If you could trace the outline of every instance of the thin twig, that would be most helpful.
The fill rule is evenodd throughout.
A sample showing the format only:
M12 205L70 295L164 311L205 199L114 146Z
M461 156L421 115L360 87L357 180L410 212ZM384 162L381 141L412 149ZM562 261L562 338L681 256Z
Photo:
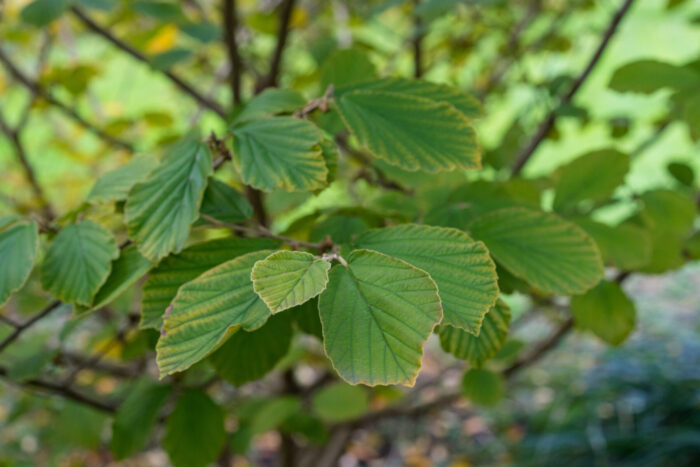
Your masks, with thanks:
M229 79L231 89L233 104L238 105L242 102L241 89L242 63L236 39L236 32L238 25L237 10L235 0L224 0L223 8L224 30L223 35L227 51L230 64Z
M11 75L20 83L26 87L32 93L55 107L79 125L96 136L113 146L130 151L134 151L132 145L113 136L89 122L79 115L75 110L58 100L49 92L43 89L38 83L33 81L28 77L16 66L5 52L0 47L0 61Z
M0 352L1 352L14 341L19 338L22 333L31 327L40 320L49 315L53 311L59 307L62 303L60 300L55 300L48 305L41 311L25 322L15 327L12 333L1 342L0 343Z
M413 52L414 76L417 79L423 75L423 64L422 42L424 37L422 20L420 16L413 13L413 27L412 48ZM414 0L414 9L418 4L418 0Z
M98 24L84 12L79 8L74 6L69 9L85 26L137 60L150 65L150 61L148 57L133 47L118 38L107 29ZM205 107L213 111L222 118L226 119L226 112L220 104L212 99L210 99L198 92L194 87L172 71L164 70L162 72L167 78L188 95Z
M265 78L258 86L258 92L268 87L276 87L279 79L283 54L289 33L291 16L296 0L283 0L280 13L279 20L276 45L270 64L269 70Z
M575 81L570 89L561 99L558 106L552 110L541 124L533 137L518 155L515 159L512 168L513 175L520 173L520 172L553 127L557 117L559 108L563 105L569 103L591 73L598 62L623 18L628 11L634 0L625 0L621 7L616 11L611 20L603 35L599 45L583 71Z

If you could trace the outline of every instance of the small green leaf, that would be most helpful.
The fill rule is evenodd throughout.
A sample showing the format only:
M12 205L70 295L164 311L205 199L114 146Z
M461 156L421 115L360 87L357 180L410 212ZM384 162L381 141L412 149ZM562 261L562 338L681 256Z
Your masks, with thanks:
M669 173L676 180L685 186L692 187L694 183L695 178L695 174L691 166L685 163L679 162L672 162L668 164L667 169Z
M199 141L198 135L193 132L171 147L158 167L154 169L146 180L135 184L129 193L125 209L125 215L129 237L137 242L140 252L152 261L157 262L171 252L179 252L185 244L190 231L190 226L197 218L207 179L212 171L211 153L205 144Z
M113 261L110 275L94 296L91 306L82 308L77 311L82 312L98 309L107 305L113 301L127 289L138 281L151 268L152 264L149 260L143 257L135 246L130 246L121 251L119 258Z
M481 169L481 156L475 132L468 119L452 105L445 102L438 102L422 97L386 91L358 90L344 94L336 100L336 105L345 124L356 137L362 146L375 156L392 165L411 171L421 170L429 172L448 171L458 168L469 169ZM437 133L440 137L434 138Z
M213 42L219 39L221 35L221 29L216 25L206 21L202 21L198 22L181 22L178 26L181 31L191 37L205 44Z
M322 330L319 313L318 304L318 298L314 298L290 310L288 314L291 315L300 330L305 333L318 337L319 339L323 339Z
M500 301L491 308L485 317L478 337L452 326L442 326L439 333L442 349L461 359L469 361L472 366L478 368L483 366L484 362L493 357L499 352L506 340L511 316L509 307L504 303Z
M327 218L315 225L312 229L309 237L312 242L322 242L328 235L333 242L338 244L349 243L354 236L365 231L369 228L367 224L363 219L356 217L350 217L338 214Z
M10 226L5 228L0 227L0 306L4 305L12 293L20 289L24 284L31 273L38 250L39 242L37 226L36 222L21 222L12 224L13 219L3 218L0 223Z
M592 152L577 158L568 164L558 169L554 175L556 181L554 187L555 192L554 209L558 211L563 211L574 206L581 201L601 201L608 198L618 186L622 184L629 169L629 156L614 150L609 149Z
M601 281L598 285L583 295L571 297L571 310L574 316L577 328L584 330L589 330L601 339L612 345L618 345L624 341L633 329L635 324L635 307L633 303L626 295L617 282Z
M192 56L193 51L186 49L178 48L174 48L153 56L150 62L152 67L158 70L168 70L178 63L187 59Z
M251 277L255 291L268 307L273 314L301 304L320 294L326 287L328 280L328 271L331 266L330 262L315 257L310 253L295 251L277 251L254 265Z
M146 179L153 169L158 165L158 161L154 156L148 155L135 157L128 163L103 175L95 184L88 195L87 201L94 203L113 201L121 201L126 199L129 192L134 185Z
M652 93L662 88L671 88L677 90L687 89L700 84L700 74L694 72L689 67L678 66L653 60L639 60L622 66L615 71L608 86L616 91L627 92Z
M369 80L376 79L377 75L376 69L365 53L365 52L357 48L350 48L348 49L336 50L329 55L322 64L320 72L321 76L320 81L320 85L323 91L331 84L337 89L349 85Z
M248 420L250 431L253 436L265 433L277 428L295 414L300 412L301 408L301 402L298 396L284 396L262 401L262 405L256 410L250 420Z
M171 386L157 384L147 379L141 379L133 388L116 413L112 427L112 438L110 442L110 448L116 460L122 460L144 449L150 437L160 412L171 392Z
M605 263L624 271L635 270L644 266L650 261L652 248L651 238L645 230L636 226L628 224L622 224L613 227L587 219L576 219L575 222L593 238L598 246Z
M271 117L244 123L233 127L234 144L234 162L244 182L261 190L269 191L279 188L289 191L309 191L326 186L327 171L319 144L322 138L320 130L311 122L291 117Z
M180 286L194 279L201 274L210 269L243 254L255 251L275 248L278 244L270 239L258 238L223 238L196 244L184 249L181 253L167 257L155 268L150 273L143 287L142 304L141 328L160 328L162 315L175 296Z
M190 389L179 397L172 413L168 416L165 427L165 433L162 444L172 463L176 467L206 466L215 461L224 445L226 437L224 422L224 412L206 393L197 389Z
M277 364L288 352L293 332L289 315L285 313L270 317L266 323L259 329L249 332L240 330L232 336L217 350L211 355L210 359L218 375L235 386L260 379L273 369Z
M25 22L38 27L46 26L61 16L69 6L69 0L35 0L23 8L20 13L21 19Z
M48 251L41 270L41 281L43 288L50 292L57 298L68 303L77 303L83 305L90 305L94 296L107 279L111 270L111 262L119 256L119 250L111 233L100 225L92 221L86 220L75 224L72 224L62 229L56 237Z
M368 385L389 384L413 385L420 367L423 345L442 316L442 311L436 285L427 273L401 260L371 250L354 250L347 259L348 266L336 265L331 269L328 287L320 297L319 306L324 338L324 348L334 367L343 379L353 384L363 383Z
M161 21L170 22L180 20L183 16L181 8L175 4L165 1L139 0L130 4L133 11Z
M643 204L643 209L640 214L643 221L650 229L681 235L685 235L692 229L697 213L696 207L692 198L682 193L671 190L660 189L643 193L640 197Z
M524 279L540 290L552 293L569 294L582 293L595 285L603 278L604 272L600 253L594 241L578 226L553 214L521 208L506 208L482 216L471 224L471 234L484 242L495 259L516 276Z
M311 403L313 411L322 419L327 422L336 423L351 420L363 414L369 410L369 404L367 390L357 386L353 386L339 382L319 390L314 396Z
M163 328L156 348L157 356L156 360L162 377L179 371L183 371L209 354L219 346L232 334L241 328L248 331L256 330L266 322L270 314L269 310L262 300L255 294L250 276L254 263L268 256L270 251L258 251L240 256L209 270L181 287L163 319Z
M496 302L499 293L495 266L484 244L473 240L465 233L455 229L409 224L392 227L370 230L360 235L354 242L358 247L377 251L403 260L427 272L437 284L444 314L444 322L478 336L483 317Z
M247 121L259 119L272 116L283 113L290 113L303 107L307 103L302 95L296 91L288 89L268 88L251 100L240 114L235 118L235 124L240 124Z
M235 223L244 221L250 218L253 213L253 208L244 196L227 184L213 178L211 178L208 184L201 204L200 213L214 218L222 222Z
M504 392L504 382L502 376L496 373L483 369L471 369L464 375L461 388L464 396L471 400L475 404L483 406L494 406L502 399Z

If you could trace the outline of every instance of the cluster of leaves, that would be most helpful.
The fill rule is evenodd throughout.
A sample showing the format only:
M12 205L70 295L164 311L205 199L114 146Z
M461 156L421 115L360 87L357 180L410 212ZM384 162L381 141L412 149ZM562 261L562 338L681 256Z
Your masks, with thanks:
M196 127L166 148L162 156L142 155L100 177L80 207L51 223L14 215L0 219L0 307L25 285L36 266L42 288L55 299L73 307L76 320L113 304L126 290L141 288L139 328L153 338L143 346L154 349L161 382L144 378L129 389L114 418L111 449L121 459L144 449L165 406L177 397L167 417L163 445L176 465L201 465L216 459L226 439L223 409L201 388L181 389L179 373L207 369L237 387L262 378L274 369L294 366L291 346L296 331L318 337L333 370L342 380L314 394L312 415L306 414L297 394L259 400L241 406L232 447L244 451L253 437L272 429L300 434L313 442L325 441L325 425L358 418L369 409L366 389L354 386L413 385L420 371L425 341L436 332L443 350L470 364L462 384L463 394L479 404L497 403L503 390L502 376L486 363L504 350L511 318L506 296L519 291L544 304L568 296L576 327L616 346L634 329L635 309L616 278L632 272L663 273L700 257L694 172L690 166L678 163L668 166L677 186L632 195L620 189L630 168L631 155L612 148L589 152L542 178L501 177L498 171L512 164L515 151L500 148L482 155L473 122L484 114L479 100L458 88L419 79L381 78L368 54L358 47L328 53L319 72L318 87L325 94L310 101L292 88L268 88L233 110L224 133L205 138ZM674 91L669 118L683 120L697 139L700 72L696 63L680 66L641 60L618 69L609 86L616 91L649 93L665 87ZM249 193L307 192L317 195L353 179L349 159L370 170L369 206L334 206L313 212L271 232ZM207 32L161 2L135 2L134 11L170 21L195 35ZM21 12L25 22L46 25L69 8L71 2L35 0ZM631 214L613 226L596 217L602 208L624 202L632 205ZM170 52L170 57L154 57L154 67L167 69L183 57ZM437 2L424 2L418 13L429 19ZM214 173L232 165L229 182ZM472 176L484 164L491 170L483 176ZM109 223L100 216L109 210Z

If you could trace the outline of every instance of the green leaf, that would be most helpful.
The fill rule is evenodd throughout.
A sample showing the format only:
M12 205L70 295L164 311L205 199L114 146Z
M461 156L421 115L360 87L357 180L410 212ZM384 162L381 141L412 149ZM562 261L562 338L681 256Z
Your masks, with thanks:
M384 78L379 80L364 82L340 89L335 93L337 98L348 92L357 90L370 91L383 91L428 99L436 103L448 103L469 119L473 119L483 116L483 109L479 101L471 95L451 86L416 79L396 78Z
M504 382L501 375L484 369L470 369L464 376L462 382L462 394L476 404L483 406L494 406L502 399L504 392Z
M170 22L180 20L183 16L181 8L175 4L165 1L142 0L144 1L136 1L131 4L133 11L150 17L159 20L166 22Z
M84 305L90 305L94 296L107 279L110 273L112 260L118 258L119 250L111 233L100 225L92 221L86 220L75 224L72 224L62 229L56 237L48 251L41 270L41 282L44 289L52 293L54 297L68 303L76 303Z
M35 0L23 8L20 13L21 19L25 22L38 27L46 26L61 16L69 6L69 0Z
M579 157L568 164L556 170L554 177L556 181L554 185L555 194L554 209L558 211L563 211L574 206L581 201L601 201L610 197L618 186L624 183L624 179L629 169L629 156L611 149L592 152Z
M509 307L500 300L496 305L492 307L486 315L482 325L480 334L476 337L460 329L450 326L442 326L439 333L442 348L458 358L469 361L472 366L478 368L483 366L484 362L493 357L499 352L506 340L511 316Z
M112 427L112 437L110 443L110 448L116 460L121 460L131 456L145 448L157 421L160 412L171 392L171 386L158 384L146 379L141 379L133 388L116 413Z
M251 277L255 291L268 307L273 314L301 304L318 295L325 290L328 279L328 271L331 266L329 262L315 257L309 253L297 251L278 251L263 260L257 262L253 267Z
M613 227L587 219L577 219L574 221L594 239L601 253L604 263L625 271L635 270L647 264L651 258L652 244L649 234L640 228L629 224L622 224Z
M291 309L288 314L292 316L298 327L304 333L316 336L320 339L323 339L322 328L320 320L318 304L318 298L314 298L306 302Z
M574 316L576 327L583 330L589 330L601 339L611 345L618 345L624 341L633 329L635 324L635 307L617 282L601 281L598 285L583 295L571 297L571 310Z
M320 242L324 240L326 236L329 236L333 242L338 244L349 243L354 236L365 231L369 228L367 224L363 219L356 217L349 217L341 214L331 216L315 225L311 231L309 238L311 242Z
M36 222L21 222L12 224L8 220L6 229L0 226L0 306L4 305L12 293L20 289L29 277L35 261L39 244L38 232Z
M327 171L319 144L322 138L320 130L311 122L291 117L268 117L267 118L244 123L233 127L232 131L234 138L234 162L244 182L261 190L269 191L279 188L289 191L309 191L326 186Z
M125 209L125 215L129 237L137 242L140 252L152 261L157 262L171 252L179 252L185 244L190 230L190 226L197 218L207 179L212 171L211 153L205 144L199 141L198 137L194 131L174 145L165 155L159 166L153 170L147 179L134 185L129 193Z
M697 212L695 204L692 198L682 193L671 190L660 189L643 193L640 198L643 204L643 209L640 214L641 220L651 229L675 234L684 235L688 233L692 228Z
M187 59L194 54L190 49L174 48L155 55L150 59L151 66L157 70L168 70L178 63Z
M351 420L363 414L369 410L369 404L367 391L363 388L357 386L353 386L339 382L323 388L315 394L311 402L312 409L320 418L327 422L336 423Z
M190 281L206 271L238 256L255 251L275 248L278 244L270 239L256 238L224 238L195 244L185 249L179 254L170 256L165 259L154 269L149 273L148 278L143 286L141 328L160 328L162 315L175 296L180 286Z
M143 257L135 246L130 246L121 251L119 258L113 261L110 274L106 281L100 288L93 298L91 307L82 307L77 311L82 312L98 309L107 305L113 301L118 297L127 289L138 281L151 268L152 264L149 260Z
M253 208L244 196L228 185L216 179L211 178L208 184L201 204L200 213L214 218L222 222L235 223L244 221L250 218L253 213Z
M324 348L334 367L343 379L353 384L361 383L369 385L388 384L413 384L420 368L423 345L442 316L440 301L435 283L428 274L399 259L369 250L354 250L347 259L348 266L336 265L331 269L328 287L320 297L319 306L324 338Z
M360 144L375 156L391 164L410 171L420 170L434 172L457 169L481 169L481 158L475 132L468 119L450 104L405 94L383 91L359 90L347 93L336 99L336 106L345 124L357 138Z
M210 359L218 375L235 386L260 379L273 369L277 364L288 352L293 332L289 315L287 313L273 316L259 329L249 332L241 330L237 332L232 336L215 352L211 355Z
M248 331L255 330L264 324L270 315L269 310L262 300L255 294L250 276L254 263L269 256L270 251L258 251L240 256L209 270L181 287L163 319L163 328L156 348L157 356L156 360L162 377L179 371L183 371L209 354L219 346L232 334L241 328Z
M484 244L473 240L465 233L455 229L411 224L371 230L359 235L355 242L358 247L377 251L403 260L428 273L437 285L444 313L444 322L478 336L483 317L496 302L499 293L495 266Z
M292 416L301 411L301 402L298 396L284 396L276 398L264 400L261 406L256 410L251 418L248 422L252 436L265 433L277 428Z
M221 35L221 29L216 25L206 21L202 21L198 22L181 22L178 26L181 31L191 37L205 44L213 42L219 39Z
M377 75L376 69L365 53L361 50L357 48L348 48L350 49L337 50L331 53L322 64L320 72L320 84L323 91L331 84L337 89L352 84L369 80L376 79Z
M117 0L73 0L78 4L83 7L87 8L91 8L104 11L108 11L112 10L118 6Z
M649 261L638 269L640 272L652 274L660 274L672 270L680 268L684 263L685 259L683 250L684 236L672 232L661 230L652 230L649 232L651 241L651 253Z
M113 201L120 201L126 199L129 192L134 185L146 179L151 172L158 164L158 160L154 156L148 155L135 157L128 163L103 175L95 184L88 195L87 201L94 203Z
M288 89L268 88L251 100L240 114L235 119L235 124L239 124L247 121L259 119L283 113L290 113L303 107L307 103L302 95L296 91Z
M668 164L667 169L670 175L676 180L680 183L686 186L691 187L693 186L695 178L695 174L691 166L685 163L679 162L672 162Z
M625 65L617 69L612 76L609 86L616 91L625 92L652 93L662 88L669 88L681 90L697 86L700 82L700 75L689 68L652 60L639 60Z
M564 294L582 293L597 284L603 277L604 272L601 257L595 242L578 226L553 214L521 208L506 208L482 216L471 224L471 234L484 242L495 259L516 276L526 280L535 287L545 292Z
M182 467L205 466L215 461L224 445L226 436L224 424L224 412L206 393L197 389L190 389L180 396L173 411L168 417L165 427L165 433L162 444L172 463L176 467Z

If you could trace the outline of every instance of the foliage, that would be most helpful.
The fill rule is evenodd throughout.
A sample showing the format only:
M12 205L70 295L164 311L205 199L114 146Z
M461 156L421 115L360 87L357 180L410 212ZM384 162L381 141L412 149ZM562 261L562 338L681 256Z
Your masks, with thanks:
M274 429L281 434L280 460L294 466L305 458L338 458L335 437L385 417L422 414L463 398L476 405L496 406L508 392L507 379L543 356L573 329L590 333L611 345L621 345L636 326L636 309L621 284L629 275L666 273L698 258L698 189L694 166L679 159L668 163L665 182L641 187L630 182L638 159L671 124L685 131L696 150L700 132L700 74L697 59L682 64L644 58L617 66L606 83L612 96L662 99L666 106L650 140L626 136L628 117L609 122L617 137L567 155L568 162L536 172L537 153L556 143L572 124L580 131L602 116L576 96L619 31L634 1L626 0L603 14L586 0L566 5L543 2L407 2L266 2L74 1L35 0L9 8L10 24L0 26L0 91L9 95L0 118L3 142L23 177L11 178L20 195L8 196L10 208L0 220L0 376L28 389L42 389L81 404L65 436L90 451L102 442L103 413L113 418L108 446L114 459L128 459L156 444L176 466L199 466L250 452L257 437ZM593 11L605 19L598 44L576 74L541 77L528 60L528 53L556 57L574 47L559 20ZM397 386L418 386L432 340L460 362L461 383L425 404L414 405ZM107 90L99 81L125 60L142 63L141 80L161 80L166 90L153 96L133 85L141 100L128 115L95 97L127 101L127 89ZM534 308L556 308L551 335L524 352L509 335L517 304L524 301ZM51 132L50 150L100 177L60 188L51 169L42 166L33 135ZM521 81L535 86L547 107L512 119L501 132L490 118ZM8 393L18 404L0 415L7 426L24 419L44 401ZM70 30L79 36L79 58L68 64L50 47ZM32 125L48 108L70 124L69 131ZM37 77L14 62L41 43ZM401 44L385 41L382 20L402 31ZM98 36L118 50L91 50ZM43 336L38 332L43 322L61 323ZM519 61L526 65L522 77L509 69ZM476 25L465 34L459 24L468 19ZM0 457L22 457L0 446ZM532 40L548 22L553 29ZM28 92L28 105L15 96Z

